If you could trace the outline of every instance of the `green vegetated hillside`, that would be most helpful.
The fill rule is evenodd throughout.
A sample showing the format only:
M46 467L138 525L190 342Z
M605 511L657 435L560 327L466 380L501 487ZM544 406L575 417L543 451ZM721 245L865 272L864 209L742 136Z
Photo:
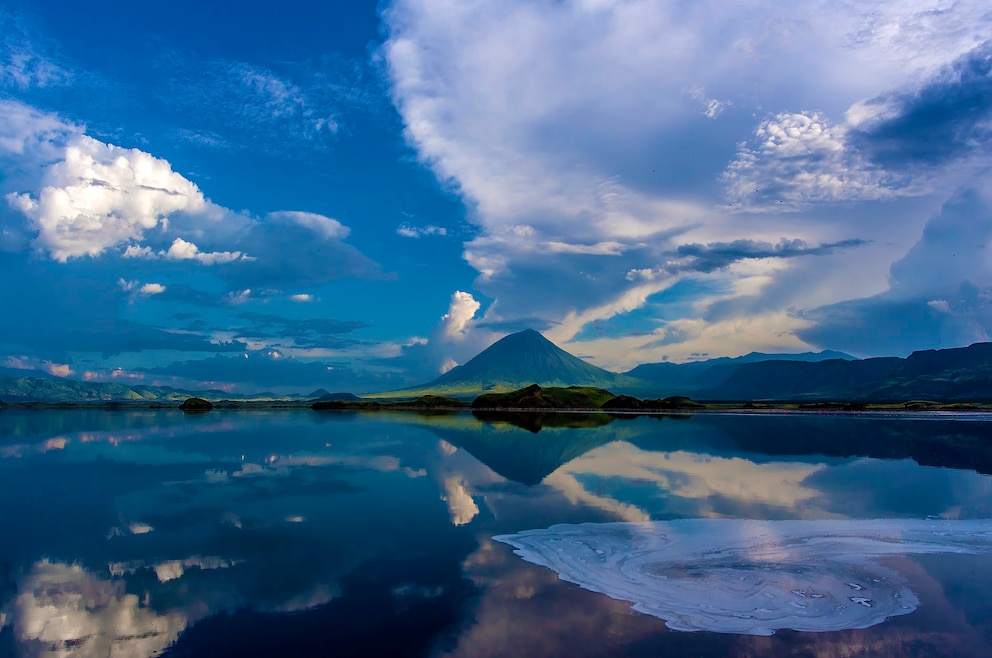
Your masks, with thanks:
M186 391L169 387L160 387L141 385L130 386L117 383L105 383L87 382L64 378L26 377L0 378L0 398L10 402L61 402L78 403L110 401L139 402L168 401L182 401L191 397L211 397L216 398L225 395L223 391Z

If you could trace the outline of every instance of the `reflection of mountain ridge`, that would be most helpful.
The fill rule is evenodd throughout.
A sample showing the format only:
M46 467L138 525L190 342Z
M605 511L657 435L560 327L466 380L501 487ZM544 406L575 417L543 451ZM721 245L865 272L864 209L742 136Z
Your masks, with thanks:
M527 485L536 485L552 472L589 451L618 439L615 430L606 428L613 418L605 414L510 414L489 412L475 415L479 420L462 426L424 425L445 441L465 450L500 476ZM569 431L574 428L584 428L581 432Z
M992 444L989 440L989 423L985 421L892 418L888 417L849 417L793 415L699 415L699 423L720 428L740 449L750 452L776 456L797 455L820 455L838 457L860 456L881 459L910 459L923 466L971 470L984 474L992 474Z

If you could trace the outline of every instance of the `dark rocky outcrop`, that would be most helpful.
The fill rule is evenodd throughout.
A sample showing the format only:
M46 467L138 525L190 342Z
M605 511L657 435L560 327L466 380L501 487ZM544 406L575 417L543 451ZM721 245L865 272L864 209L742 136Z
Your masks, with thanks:
M210 411L214 408L211 402L202 398L191 397L187 399L179 405L179 408L188 413L202 413Z
M647 399L643 400L625 395L620 395L606 402L602 406L603 411L653 411L688 410L704 408L704 405L684 396L672 396L662 399Z
M493 393L480 395L472 403L473 409L598 409L607 401L615 397L610 391L594 387L574 386L559 388L553 387L543 388L535 383L524 388L504 393Z

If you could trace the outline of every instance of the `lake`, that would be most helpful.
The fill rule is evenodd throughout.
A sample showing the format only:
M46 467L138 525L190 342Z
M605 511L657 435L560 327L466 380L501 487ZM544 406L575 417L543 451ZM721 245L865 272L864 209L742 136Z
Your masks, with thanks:
M0 655L5 656L702 656L992 656L992 422L984 415L901 415L699 414L692 416L500 415L217 410L197 415L171 410L0 410Z

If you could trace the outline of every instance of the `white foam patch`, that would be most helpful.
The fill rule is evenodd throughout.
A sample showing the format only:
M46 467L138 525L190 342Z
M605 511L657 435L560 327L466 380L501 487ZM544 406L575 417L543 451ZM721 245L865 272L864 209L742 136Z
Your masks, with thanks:
M921 604L903 575L877 561L882 557L915 554L992 552L992 520L873 520L769 521L718 519L697 519L663 522L562 525L492 538L515 547L514 552L526 561L555 570L561 579L619 600L630 601L634 610L664 619L669 629L771 636L778 629L819 632L867 628L892 617L911 613Z

